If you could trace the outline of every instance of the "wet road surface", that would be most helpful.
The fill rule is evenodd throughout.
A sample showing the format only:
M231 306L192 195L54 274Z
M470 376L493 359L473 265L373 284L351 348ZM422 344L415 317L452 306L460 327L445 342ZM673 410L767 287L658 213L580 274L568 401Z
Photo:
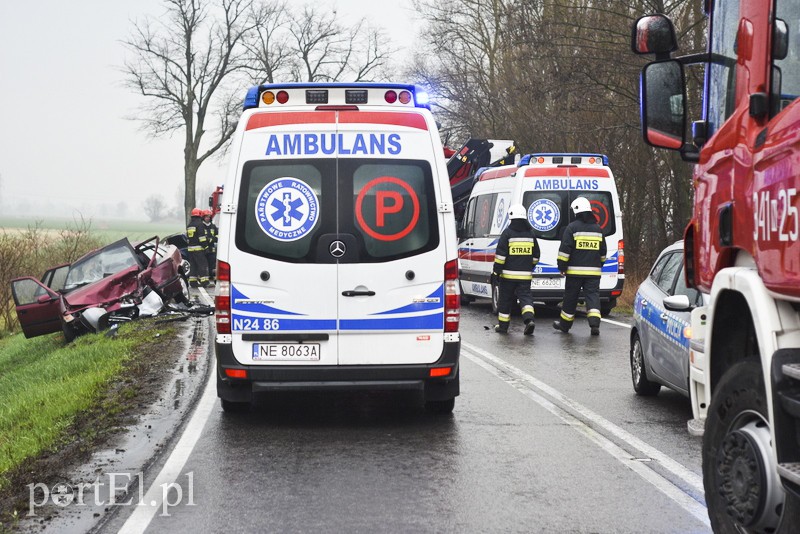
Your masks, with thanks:
M461 394L451 417L426 414L417 395L406 393L364 393L276 394L260 397L250 414L223 414L213 391L198 403L198 413L205 408L206 420L186 425L198 427L195 445L175 474L166 501L176 506L159 505L145 521L126 521L135 507L120 510L119 516L102 529L109 532L146 528L146 532L274 532L337 531L514 532L709 532L700 482L700 439L689 436L685 426L692 413L688 399L665 390L655 398L637 398L631 387L628 362L629 328L604 322L600 337L591 337L584 319L578 319L571 335L563 335L549 327L555 315L539 309L535 336L523 338L518 316L513 319L511 334L504 337L484 328L495 323L486 305L471 305L462 310ZM144 477L151 484L160 466ZM630 323L628 318L611 317L621 323Z

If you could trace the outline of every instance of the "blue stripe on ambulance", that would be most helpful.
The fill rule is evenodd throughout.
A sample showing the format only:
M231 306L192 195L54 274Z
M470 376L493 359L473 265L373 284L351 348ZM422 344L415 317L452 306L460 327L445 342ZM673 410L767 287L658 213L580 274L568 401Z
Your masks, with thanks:
M344 331L359 330L441 330L444 326L444 313L436 313L427 315L407 317L392 318L344 319L340 320L340 330Z
M239 301L246 300L252 300L233 286L231 286L232 311L237 311L259 313L267 313L277 315L292 315L301 316L306 314L304 314L278 309L263 303L244 303Z
M431 294L426 297L426 300L431 299L439 299L432 302L424 302L414 303L398 308L386 311L373 313L372 315L394 314L419 312L437 310L443 310L444 306L444 285L442 284L435 290Z
M442 284L425 299L437 299L437 301L415 303L388 311L378 312L371 315L404 315L400 317L390 317L336 320L337 319L310 319L307 315L280 309L261 303L241 303L236 300L250 300L241 292L232 286L232 321L233 331L239 332L260 331L330 331L337 330L438 330L444 328L444 285ZM420 312L436 312L421 315Z

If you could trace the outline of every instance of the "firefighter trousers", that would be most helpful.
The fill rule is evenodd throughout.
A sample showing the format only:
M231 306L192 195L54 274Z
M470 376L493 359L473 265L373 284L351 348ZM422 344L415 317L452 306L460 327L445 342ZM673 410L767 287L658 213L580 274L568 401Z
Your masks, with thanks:
M209 282L208 266L205 251L202 250L198 251L189 251L188 253L191 269L189 278L189 282L194 288L198 285L207 285Z
M600 309L600 299L599 294L600 276L573 276L567 275L565 282L565 290L560 317L561 329L567 332L571 327L573 323L577 306L581 291L582 289L586 306L588 322L591 328L599 328L601 316Z
M534 320L534 314L533 299L530 280L512 280L500 277L498 284L499 291L498 302L498 318L500 331L507 331L511 317L511 311L514 304L515 300L519 301L523 319L525 323Z

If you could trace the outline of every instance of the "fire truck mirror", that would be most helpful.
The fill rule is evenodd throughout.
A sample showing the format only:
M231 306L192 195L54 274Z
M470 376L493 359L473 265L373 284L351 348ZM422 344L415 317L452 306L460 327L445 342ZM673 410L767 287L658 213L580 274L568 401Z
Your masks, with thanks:
M633 27L631 42L631 47L634 53L639 54L650 54L663 55L677 50L677 40L673 24L666 16L659 14L640 17Z
M683 147L686 127L686 104L684 74L683 67L676 59L651 63L646 65L642 73L641 87L642 117L643 134L646 142L654 146L671 149L679 149Z
M775 19L773 31L773 41L772 60L782 60L786 58L788 54L789 40L788 24L783 19Z

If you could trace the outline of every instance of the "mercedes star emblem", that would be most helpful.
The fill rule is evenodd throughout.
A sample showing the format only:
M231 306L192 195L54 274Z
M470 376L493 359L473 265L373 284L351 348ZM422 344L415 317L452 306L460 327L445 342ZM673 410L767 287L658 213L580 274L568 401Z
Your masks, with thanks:
M342 257L345 254L346 250L345 244L341 240L337 240L332 242L329 248L330 253L333 257L338 258Z

